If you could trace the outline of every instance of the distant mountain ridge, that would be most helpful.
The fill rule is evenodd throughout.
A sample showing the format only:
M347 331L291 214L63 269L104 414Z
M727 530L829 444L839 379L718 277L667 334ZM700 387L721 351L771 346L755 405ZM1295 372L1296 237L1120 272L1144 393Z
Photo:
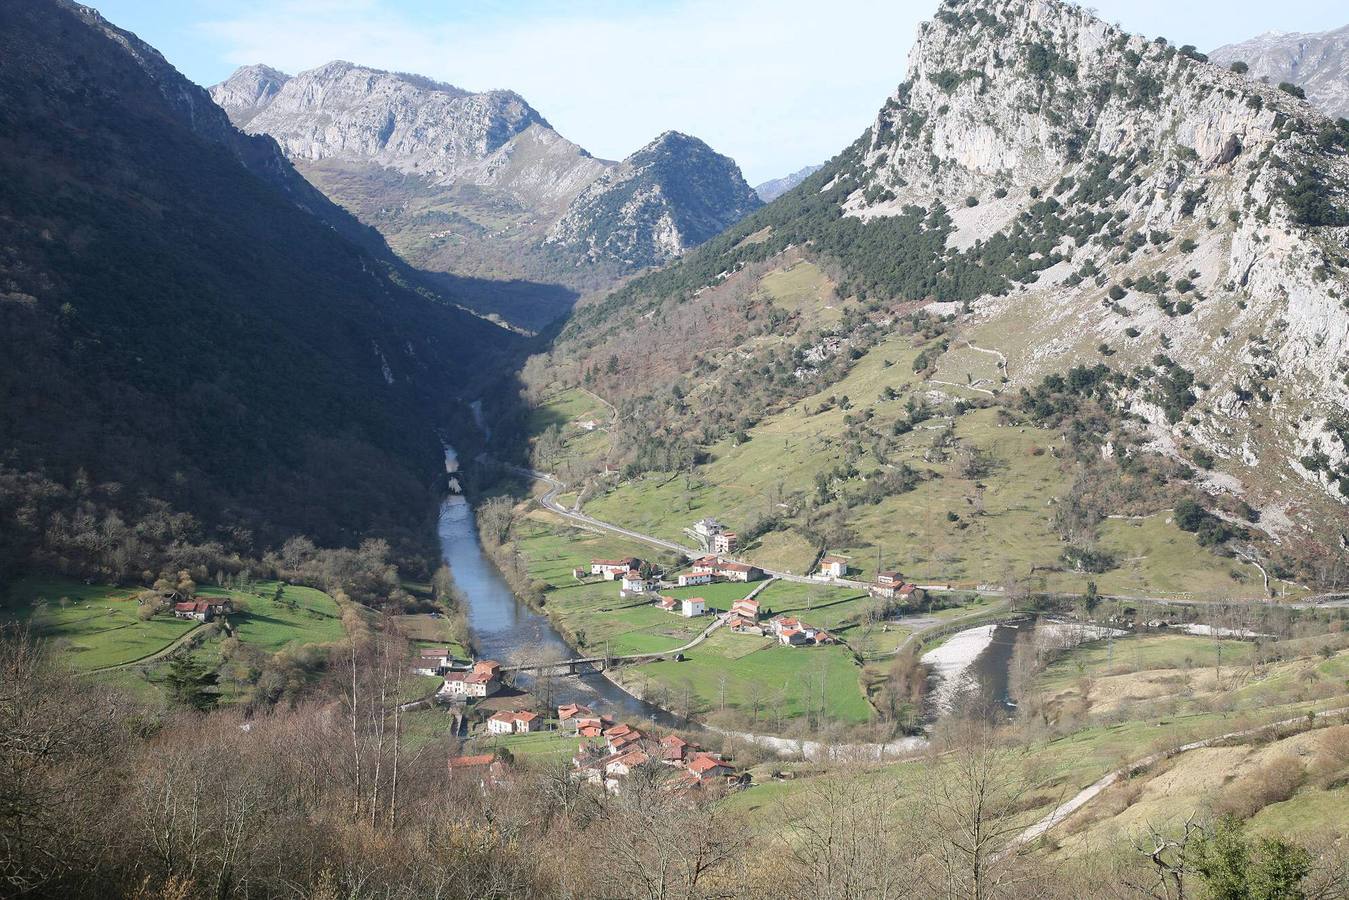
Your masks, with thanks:
M663 146L661 166L641 157L651 145L621 163L598 159L562 136L518 94L510 91L471 92L423 77L335 61L291 77L265 66L245 66L211 89L211 95L241 129L273 137L298 168L327 195L382 232L398 253L422 269L479 279L512 279L562 284L576 294L602 290L635 270L669 261L759 205L734 163L693 137ZM531 312L501 301L488 283L475 296L482 309L539 326L562 311L548 302ZM603 214L626 207L625 214Z
M804 181L811 175L823 168L823 164L807 166L789 175L767 181L756 186L754 190L763 202L769 203Z
M1247 63L1251 77L1267 79L1272 84L1287 82L1300 86L1306 91L1308 99L1331 117L1349 116L1349 25L1341 28L1319 33L1287 33L1271 32L1246 41L1221 47L1209 54L1214 62L1226 65L1236 62Z

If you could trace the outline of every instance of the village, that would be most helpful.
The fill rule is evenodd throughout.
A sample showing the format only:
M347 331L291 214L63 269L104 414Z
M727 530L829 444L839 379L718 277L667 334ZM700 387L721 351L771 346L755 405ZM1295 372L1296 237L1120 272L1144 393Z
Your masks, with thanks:
M514 764L510 752L501 752L515 736L551 733L577 740L571 759L572 777L619 793L625 780L639 769L659 776L670 790L730 789L748 786L751 780L732 760L673 733L654 734L584 705L569 703L543 708L535 697L509 683L514 670L494 660L455 660L447 647L423 647L413 669L419 674L442 678L434 702L456 711L457 725L475 752L452 756L448 763L451 776L475 780L485 788L508 781ZM712 518L704 518L687 531L705 551L700 557L682 559L674 571L666 572L658 562L634 557L598 558L569 570L574 581L584 584L612 584L618 598L679 619L708 619L702 638L715 631L767 640L769 646L804 649L844 643L833 633L796 615L774 614L757 596L775 579L758 566L730 557L739 547L737 535ZM910 603L923 593L896 571L881 571L866 590L873 598ZM823 583L848 577L849 565L845 558L825 554L811 577ZM740 584L745 589L715 604L684 589L680 598L665 591L717 585L727 588ZM667 654L677 662L685 658L681 652Z

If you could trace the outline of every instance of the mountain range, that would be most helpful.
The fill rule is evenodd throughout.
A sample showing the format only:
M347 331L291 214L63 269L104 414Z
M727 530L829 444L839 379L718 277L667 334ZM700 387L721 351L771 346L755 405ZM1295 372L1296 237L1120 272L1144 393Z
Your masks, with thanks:
M1252 77L1265 79L1272 84L1291 83L1304 89L1309 100L1328 115L1335 117L1349 116L1349 26L1320 33L1293 33L1271 32L1241 43L1223 46L1209 54L1213 61L1225 65L1239 62L1246 64Z
M293 164L328 196L377 229L402 256L417 267L458 277L451 285L468 304L530 327L538 327L562 314L578 294L602 290L634 272L670 261L762 205L734 163L695 138L668 131L620 163L598 159L562 136L519 95L509 91L470 92L417 75L387 72L338 60L292 77L262 65L243 67L210 93L240 129L273 137ZM497 286L473 279L539 284L539 288L502 298Z

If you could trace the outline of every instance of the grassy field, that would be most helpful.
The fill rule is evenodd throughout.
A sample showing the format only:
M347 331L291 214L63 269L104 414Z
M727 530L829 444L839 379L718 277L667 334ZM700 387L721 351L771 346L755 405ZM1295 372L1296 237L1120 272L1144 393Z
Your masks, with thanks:
M781 730L796 718L818 714L823 705L824 720L854 725L867 722L872 714L860 687L861 670L848 648L837 646L794 648L779 646L774 639L737 634L722 629L694 650L688 651L683 662L669 660L620 669L615 676L638 695L681 712L708 715L728 711L737 712L755 727L766 730Z
M925 475L917 489L850 510L849 527L859 538L854 545L827 548L850 559L856 578L871 578L877 565L898 568L914 579L972 586L1018 578L1037 589L1077 592L1093 579L1104 592L1215 599L1263 596L1263 586L1254 567L1215 555L1172 522L1165 511L1146 519L1109 520L1101 525L1098 547L1115 555L1119 567L1097 576L1061 570L1064 543L1050 526L1053 506L1071 485L1073 467L1059 452L1060 436L1049 430L999 425L997 409L955 410L953 399L988 400L977 391L925 381L913 371L914 359L929 343L894 333L861 358L843 380L750 428L748 441L736 444L729 438L708 448L708 461L689 474L651 473L629 482L603 487L584 506L595 517L674 541L687 541L681 530L703 516L716 516L733 528L779 510L776 503L812 491L816 476L854 458L848 416L866 416L874 429L886 434L894 421L907 417L906 404L921 399L935 415L895 441L888 463L906 463ZM934 379L1000 390L997 357L957 341L942 359ZM744 550L749 559L786 571L804 573L817 551L793 531L773 532ZM817 290L807 262L766 278L776 296L802 298ZM962 476L961 453L981 453L987 465L975 478ZM949 426L961 452L933 451L934 440ZM863 474L880 466L865 445L854 464ZM597 433L590 433L586 453L594 456ZM848 408L828 401L847 396ZM564 413L573 401L559 400Z
M255 593L245 594L209 588L201 590L201 596L231 596L245 604L246 609L228 618L239 641L267 652L274 652L292 643L333 643L341 640L345 634L341 620L341 611L333 597L315 589L292 585L285 585L280 602L272 599L276 586L274 582L260 582Z
M144 622L138 617L137 590L86 584L70 580L29 578L15 583L6 594L3 614L8 620L30 622L36 635L50 642L58 657L80 672L130 663L161 651L198 626L198 622L161 615Z
M4 618L31 622L38 636L50 641L59 658L81 673L100 669L99 678L150 700L161 694L156 670L111 669L152 657L189 635L197 642L191 653L209 666L218 662L221 634L196 622L162 613L145 622L138 617L137 589L93 586L61 579L26 579L12 586L5 598ZM249 594L206 586L199 591L200 597L232 597L239 608L228 620L235 636L243 644L267 655L292 645L333 643L345 637L340 608L330 596L313 588L286 586L280 602L274 600L276 582L260 582ZM212 638L202 643L196 639L202 635Z
M1327 660L1317 653L1259 667L1232 665L1231 674L1246 669L1249 677L1211 689L1171 681L1170 692L1106 718L1090 717L1046 731L1037 720L1014 723L1012 733L1025 747L1013 770L1029 774L1038 787L1027 799L1024 824L1029 824L1103 775L1154 752L1196 740L1285 719L1303 719L1308 710L1336 709L1349 704L1349 652L1341 650ZM1334 840L1349 836L1343 804L1349 795L1344 776L1349 774L1349 727L1331 722L1329 727L1289 736L1287 730L1271 742L1249 741L1190 752L1156 766L1097 797L1055 831L1049 849L1068 861L1138 834L1148 822L1163 827L1192 815L1209 816L1225 802L1248 803L1244 778L1257 776L1276 757L1292 758L1305 768L1304 780L1292 784L1285 799L1277 799L1255 812L1250 824L1257 830L1288 830L1296 835ZM805 813L840 780L874 784L876 790L894 793L904 805L923 802L922 768L937 762L893 763L830 771L808 763L775 763L773 767L794 769L804 778L761 785L728 798L725 805L767 825L787 813ZM1156 672L1203 652L1191 637L1151 636L1140 639L1137 659ZM1054 666L1042 678L1050 687L1063 681L1062 667ZM1103 662L1096 645L1079 649L1090 665ZM1239 652L1226 647L1223 660Z

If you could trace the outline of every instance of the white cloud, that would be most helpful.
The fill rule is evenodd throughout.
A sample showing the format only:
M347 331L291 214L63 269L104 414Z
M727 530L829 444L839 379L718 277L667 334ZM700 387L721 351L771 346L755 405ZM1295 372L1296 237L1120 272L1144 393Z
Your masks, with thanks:
M509 88L518 91L565 135L598 155L619 159L668 128L695 134L738 160L751 183L774 177L837 153L864 130L887 95L905 76L907 51L918 22L932 13L932 0L898 2L775 0L677 0L659 9L592 14L571 12L512 17L405 16L391 0L284 0L252 7L201 25L233 64L264 62L294 73L336 59L429 75L470 89Z

